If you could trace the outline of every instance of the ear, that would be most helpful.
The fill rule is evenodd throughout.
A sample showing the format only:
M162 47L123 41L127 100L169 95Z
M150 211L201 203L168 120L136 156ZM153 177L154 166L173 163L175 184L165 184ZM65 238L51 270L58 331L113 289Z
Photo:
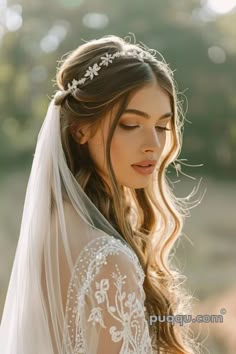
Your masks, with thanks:
M85 126L82 128L78 128L78 126L72 125L71 125L69 129L70 129L71 134L76 142L80 144L81 145L85 144L88 141L89 137L89 132L87 127L87 130Z
M76 130L75 134L77 138L77 142L78 141L80 145L82 145L86 143L88 141L89 137L86 133L85 135L84 129L80 128L82 129L77 129L77 132Z

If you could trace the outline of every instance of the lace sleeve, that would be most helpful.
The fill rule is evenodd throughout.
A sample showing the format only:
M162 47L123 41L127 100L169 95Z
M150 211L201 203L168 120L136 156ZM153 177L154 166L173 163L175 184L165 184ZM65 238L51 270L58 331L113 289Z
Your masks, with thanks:
M134 252L127 246L120 241L110 236L104 236L93 242L87 246L77 261L69 288L67 305L66 310L66 346L71 348L70 352L74 354L82 353L99 354L109 353L110 354L148 354L152 352L145 307L144 305L145 295L143 288L144 273Z

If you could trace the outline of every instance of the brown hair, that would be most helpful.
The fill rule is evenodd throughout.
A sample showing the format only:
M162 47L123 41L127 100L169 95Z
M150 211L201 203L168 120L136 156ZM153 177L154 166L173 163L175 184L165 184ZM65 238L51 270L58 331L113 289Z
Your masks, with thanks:
M136 252L145 273L144 289L146 294L146 300L145 305L150 316L155 315L163 316L190 313L191 307L190 302L192 298L182 286L184 276L179 274L178 270L170 264L170 253L181 232L187 209L184 201L175 197L166 177L166 168L176 160L181 150L182 136L181 129L183 125L181 106L177 99L177 95L173 73L163 58L158 60L154 57L146 59L142 62L133 56L123 56L115 59L113 63L102 69L93 80L88 80L72 94L66 92L56 99L56 104L61 105L61 134L63 147L69 168L88 196L101 212L113 225ZM168 152L161 162L151 185L146 188L138 189L131 189L127 187L120 187L117 183L111 163L110 152L111 140L120 117L134 92L144 86L155 81L168 93L174 117L172 123L172 137ZM145 52L149 51L146 47L136 44L131 44L116 36L106 36L100 39L87 42L68 54L61 62L56 76L58 88L65 91L74 78L78 79L83 77L88 67L98 63L101 57L106 53L113 54L118 51L125 51L134 49L139 52ZM94 135L106 113L111 111L116 105L118 108L111 126L106 144L106 155L109 177L112 183L113 197L111 198L106 183L96 170L86 144L80 145L73 136L73 127L81 127L88 123ZM150 330L154 339L153 345L158 351L162 349L167 353L183 354L200 353L199 348L193 337L193 333L188 326L177 327L166 321L150 326ZM131 219L132 211L136 211L136 223Z

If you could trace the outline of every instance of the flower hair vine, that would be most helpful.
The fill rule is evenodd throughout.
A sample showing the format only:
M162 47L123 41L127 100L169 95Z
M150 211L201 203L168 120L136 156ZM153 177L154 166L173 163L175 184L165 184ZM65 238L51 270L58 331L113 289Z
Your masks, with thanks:
M88 79L93 80L94 77L99 75L98 71L100 71L102 67L106 67L114 61L114 59L120 57L125 56L137 58L139 60L143 62L145 58L146 59L153 59L153 55L152 55L148 52L139 52L135 50L131 50L133 51L120 51L116 52L113 54L106 53L99 59L102 60L98 63L93 64L93 66L89 66L85 73L85 75L81 78L79 80L73 79L72 82L67 85L68 89L67 92L69 92L73 94L79 86L83 85Z

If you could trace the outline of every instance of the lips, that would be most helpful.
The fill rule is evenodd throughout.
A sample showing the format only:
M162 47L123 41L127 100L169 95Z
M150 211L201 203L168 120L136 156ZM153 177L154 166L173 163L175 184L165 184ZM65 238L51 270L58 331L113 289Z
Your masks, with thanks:
M145 175L149 175L153 173L155 168L155 165L152 165L148 167L136 165L132 165L133 169L140 174Z
M132 165L133 166L146 167L155 166L157 162L156 160L145 160L138 162Z

